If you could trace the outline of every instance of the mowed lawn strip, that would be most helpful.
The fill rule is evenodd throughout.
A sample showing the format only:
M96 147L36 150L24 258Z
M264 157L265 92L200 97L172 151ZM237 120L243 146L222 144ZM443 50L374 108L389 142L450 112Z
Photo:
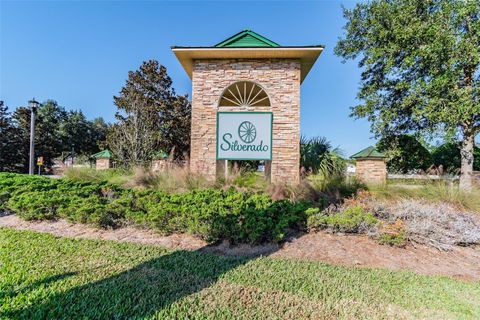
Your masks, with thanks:
M0 228L0 318L22 319L63 318L160 318L221 319L308 318L455 318L480 319L480 283L464 282L440 276L423 276L408 272L396 272L384 270L334 266L322 263L269 258L231 258L196 252L168 250L154 246L106 241L80 240L56 237L46 234Z

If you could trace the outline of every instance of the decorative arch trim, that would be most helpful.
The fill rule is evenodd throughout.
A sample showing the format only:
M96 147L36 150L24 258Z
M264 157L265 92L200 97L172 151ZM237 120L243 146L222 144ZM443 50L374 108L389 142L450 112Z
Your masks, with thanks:
M239 81L232 84L225 89L221 95L219 103L219 107L265 107L271 106L270 99L268 95L264 89L258 84L254 82L250 81Z

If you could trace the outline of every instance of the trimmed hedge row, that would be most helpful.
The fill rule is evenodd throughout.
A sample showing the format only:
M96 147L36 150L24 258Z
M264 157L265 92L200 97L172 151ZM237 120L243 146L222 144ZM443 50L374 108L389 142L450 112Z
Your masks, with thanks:
M125 189L103 182L81 182L64 179L52 179L44 177L4 173L0 173L0 209L13 211L19 216L27 220L38 220L63 218L76 222L94 224L101 227L116 227L124 225L133 225L151 228L165 234L180 232L194 234L210 242L227 239L233 242L242 242L255 243L274 240L281 240L289 229L303 227L306 221L306 211L309 206L308 202L293 202L286 200L273 201L268 195L239 192L233 189L226 190L210 189L198 190L180 194L169 194L152 190L141 190Z

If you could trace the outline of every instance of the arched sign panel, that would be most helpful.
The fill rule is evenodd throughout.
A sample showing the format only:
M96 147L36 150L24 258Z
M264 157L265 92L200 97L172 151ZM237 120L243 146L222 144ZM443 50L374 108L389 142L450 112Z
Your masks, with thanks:
M272 132L273 114L270 112L217 112L217 160L271 160L272 156Z

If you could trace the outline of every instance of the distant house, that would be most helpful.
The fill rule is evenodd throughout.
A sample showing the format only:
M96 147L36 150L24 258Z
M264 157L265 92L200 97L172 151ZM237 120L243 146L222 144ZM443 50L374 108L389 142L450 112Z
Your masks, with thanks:
M356 165L353 163L347 162L346 165L346 174L349 175L355 175L356 169Z

